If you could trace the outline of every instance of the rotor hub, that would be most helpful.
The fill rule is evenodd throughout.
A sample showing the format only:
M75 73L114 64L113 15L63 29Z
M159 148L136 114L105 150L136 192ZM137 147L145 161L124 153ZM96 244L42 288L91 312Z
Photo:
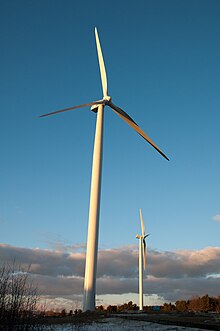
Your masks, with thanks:
M109 96L107 96L103 98L103 100L106 106L107 105L108 105L109 102L111 102L111 97Z

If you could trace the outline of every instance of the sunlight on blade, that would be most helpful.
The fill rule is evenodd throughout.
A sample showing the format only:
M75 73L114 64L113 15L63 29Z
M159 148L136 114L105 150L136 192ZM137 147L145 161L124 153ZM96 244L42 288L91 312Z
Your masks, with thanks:
M167 160L169 161L168 157L160 150L157 146L144 132L133 120L128 118L129 115L125 116L114 107L114 109L112 106L112 108L117 115L119 116L129 125L141 136L152 146Z
M144 223L142 215L142 211L140 208L140 216L141 224L142 232L142 236L146 235L145 234L145 230Z
M111 102L110 101L108 105L111 107L111 108L115 110L119 113L124 116L129 120L135 124L137 125L135 121L124 111L122 109L115 105Z
M104 99L107 95L108 97L107 84L107 79L105 67L104 61L103 57L100 43L98 33L97 28L95 28L95 34L97 50L99 63L101 77L103 93L103 97Z
M101 104L104 102L102 101L94 101L96 102L92 102L88 103L75 106L67 108L66 108L52 112L38 116L40 117L44 117L56 114L63 112L70 111L68 110L73 110L78 108L82 108L84 107L96 105Z

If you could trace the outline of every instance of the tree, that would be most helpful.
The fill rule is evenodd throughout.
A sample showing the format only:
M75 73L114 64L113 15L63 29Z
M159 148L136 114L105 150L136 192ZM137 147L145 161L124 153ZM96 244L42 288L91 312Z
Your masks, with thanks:
M174 311L175 310L175 306L174 305L170 303L168 304L169 303L164 303L163 308L163 310L167 312Z
M192 311L196 312L200 311L200 307L199 300L201 298L197 297L193 297L193 298L189 300L189 302L188 309Z
M62 309L61 312L61 317L66 317L67 314L65 309Z
M188 309L197 312L206 312L216 310L216 299L214 298L209 297L208 294L207 294L202 297L193 297L193 298L189 300L189 304Z
M128 309L129 310L133 310L133 302L131 301L129 301L127 305Z
M210 299L208 295L204 295L206 296L201 297L199 301L199 307L201 312L209 312L207 311L211 310L210 304L210 302L211 304Z
M4 328L4 330L9 330L11 331L16 330L18 325L20 325L19 330L22 330L21 325L23 325L26 330L31 330L34 322L34 314L36 310L37 306L38 297L36 288L30 280L30 267L25 270L22 270L21 266L17 265L15 261L11 264L3 265L0 269L0 323Z
M104 311L104 309L103 305L99 305L98 307L97 305L97 310L100 311Z
M216 310L216 312L220 313L220 296L218 296L215 310Z
M180 300L175 303L176 307L176 310L182 312L184 312L188 310L187 302L184 300Z
M106 312L112 313L113 312L117 312L117 306L115 305L109 305L106 310L108 311Z
M70 310L68 314L68 316L72 316L73 314L73 310Z

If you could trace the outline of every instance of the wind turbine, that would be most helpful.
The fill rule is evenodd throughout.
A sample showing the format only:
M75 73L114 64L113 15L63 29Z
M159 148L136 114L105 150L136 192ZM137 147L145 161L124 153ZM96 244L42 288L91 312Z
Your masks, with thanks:
M103 98L99 100L63 109L51 112L40 116L43 117L56 114L83 107L90 106L92 111L96 112L97 114L93 156L92 169L89 215L87 244L86 263L85 271L84 286L83 311L90 310L95 310L96 276L97 262L98 242L99 220L100 203L101 181L102 165L103 143L103 131L104 107L108 106L120 117L151 145L166 159L169 160L167 157L157 146L144 132L127 113L113 103L111 98L108 93L107 80L106 71L97 29L95 27L95 36L100 70L103 94Z
M136 238L139 239L139 310L142 311L143 309L143 259L144 261L144 270L146 270L146 242L145 238L149 236L149 234L145 235L145 230L143 218L141 208L140 210L140 217L141 223L142 235L136 235Z

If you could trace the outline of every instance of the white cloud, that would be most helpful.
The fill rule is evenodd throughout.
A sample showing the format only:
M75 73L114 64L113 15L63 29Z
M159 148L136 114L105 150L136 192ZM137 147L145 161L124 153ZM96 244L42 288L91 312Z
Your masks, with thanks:
M220 221L220 215L215 215L213 218L213 220L218 221Z

